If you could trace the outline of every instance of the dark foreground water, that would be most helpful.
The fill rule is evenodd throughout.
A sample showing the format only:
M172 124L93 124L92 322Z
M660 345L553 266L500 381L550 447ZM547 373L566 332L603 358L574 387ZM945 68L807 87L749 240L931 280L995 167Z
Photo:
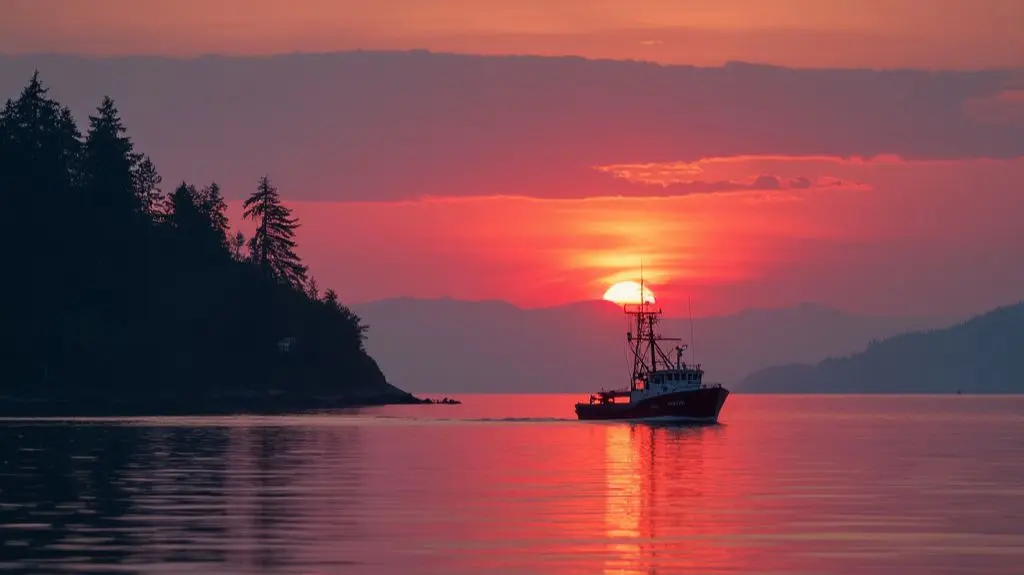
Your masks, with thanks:
M609 573L1024 574L1024 397L802 397L733 395L724 409L722 425L698 428L578 422L571 419L574 396L470 396L462 406L405 406L319 416L0 421L0 572L41 573L417 573L454 575L484 573Z

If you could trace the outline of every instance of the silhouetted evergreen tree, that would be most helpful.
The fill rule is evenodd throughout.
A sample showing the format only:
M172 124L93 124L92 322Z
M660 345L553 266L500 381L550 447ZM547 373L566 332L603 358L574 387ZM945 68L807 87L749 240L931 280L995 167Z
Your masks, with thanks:
M229 222L226 213L226 203L221 193L218 185L215 182L202 189L199 196L201 209L207 220L209 226L221 246L227 249L228 245L228 240Z
M328 288L325 292L323 300L325 303L332 307L336 307L340 305L338 297L336 292L332 288Z
M137 273L152 262L147 262L150 236L147 232L153 222L138 192L153 180L141 184L139 168L145 157L136 152L112 99L106 96L94 115L89 116L90 126L85 139L82 155L80 181L82 201L81 218L87 225L77 240L79 247L88 253L92 266L80 293L88 310L80 319L86 331L82 337L85 343L96 341L97 329L108 333L107 347L101 353L103 362L111 366L125 365L118 357L125 346L134 344L128 321L137 313L134 308L141 305L146 297L145 286L147 274Z
M84 264L73 241L81 228L78 213L81 205L77 196L76 183L81 147L81 136L68 108L50 99L36 72L16 100L7 100L0 115L0 245L4 246L4 294L0 299L0 322L3 326L0 345L6 352L21 358L21 362L12 362L5 367L5 378L31 377L45 372L46 365L59 343L55 335L71 304L64 288Z
M195 187L183 181L168 197L167 223L179 230L184 234L188 234L190 229L202 218L198 206L198 192Z
M155 219L159 219L165 211L164 198L159 186L162 180L150 158L143 156L133 170L134 192L144 213Z
M144 155L136 153L112 99L105 97L95 116L89 116L90 126L84 147L82 181L83 189L90 204L95 207L95 215L115 225L114 231L124 231L118 228L133 215L146 214L145 205L139 195L147 183L137 183Z
M294 253L295 243L293 239L295 230L299 225L297 220L291 217L291 211L282 204L277 189L271 183L268 176L262 176L257 189L244 203L244 217L252 219L258 224L256 230L250 241L251 260L268 276L296 288L304 286L307 268L301 264L299 257Z
M36 73L17 99L7 101L0 115L0 189L3 195L1 204L6 224L3 231L28 243L46 239L51 229L68 223L63 220L75 211L75 182L81 149L81 136L69 110L49 98ZM8 252L8 257L20 254ZM22 256L26 250L18 250Z
M193 186L184 182L175 189L169 199L166 220L178 233L179 241L189 243L190 254L203 255L206 259L228 256L228 248L226 236L228 223L225 213L226 206L215 183L199 191Z
M305 286L305 290L308 297L312 300L319 300L319 286L314 277L310 276L307 281Z

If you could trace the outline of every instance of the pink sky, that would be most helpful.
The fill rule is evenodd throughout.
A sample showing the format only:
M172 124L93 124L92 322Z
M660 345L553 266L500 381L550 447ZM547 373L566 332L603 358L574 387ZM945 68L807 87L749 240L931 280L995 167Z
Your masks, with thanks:
M521 0L517 2L429 0L241 0L154 2L119 0L6 0L0 39L0 89L12 96L37 67L57 98L70 103L80 122L105 93L114 96L140 149L152 155L169 188L184 179L200 184L216 179L226 189L237 224L237 202L268 172L301 219L300 250L322 288L333 287L349 303L398 296L504 299L526 307L599 298L610 282L635 278L642 258L648 278L668 310L678 311L692 295L697 315L814 301L858 312L952 315L977 312L1024 297L1024 233L1016 222L1024 211L1024 45L1024 3L1007 0L892 0L883 2L799 0ZM254 54L421 48L470 54L566 54L712 66L706 70L605 62L381 54L261 59ZM231 54L231 59L74 59L30 55L43 52L93 56ZM730 60L755 61L807 70L719 65ZM908 69L856 72L849 67Z

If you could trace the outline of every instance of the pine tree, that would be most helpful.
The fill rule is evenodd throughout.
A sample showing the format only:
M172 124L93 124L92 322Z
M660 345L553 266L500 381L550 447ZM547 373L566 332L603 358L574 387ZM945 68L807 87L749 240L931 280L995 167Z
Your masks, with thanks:
M262 176L257 189L244 203L244 218L255 220L257 227L249 243L252 261L268 276L300 290L304 284L307 270L295 253L294 231L299 225L297 219L291 217L291 210L282 204L277 189L271 183L268 176Z
M139 197L139 167L145 156L136 152L112 99L106 96L95 114L89 117L89 127L83 147L79 187L83 204L79 217L83 227L77 245L85 255L90 267L84 272L89 276L82 297L102 304L95 308L111 325L121 325L133 315L132 307L143 304L149 291L147 267L153 263L149 248L152 219Z
M178 234L180 239L189 246L191 254L216 257L228 251L226 236L227 219L224 213L225 206L215 183L199 191L192 185L182 182L169 197L166 220Z
M318 284L315 278L311 276L306 283L305 288L305 293L310 299L314 301L318 301L320 297Z
M164 198L160 186L162 179L151 160L148 156L142 156L140 160L134 167L132 171L134 192L143 212L147 214L155 220L162 218L166 209Z
M66 322L69 311L75 303L77 293L67 294L65 287L83 264L76 246L64 239L76 236L81 226L78 215L80 205L75 186L81 147L81 135L68 108L51 99L36 72L16 99L7 101L0 112L0 245L6 246L4 267L8 274L4 298L0 298L0 347L15 355L32 348L34 367L24 374L12 367L8 377L15 380L23 376L26 383L35 379L49 362L44 351Z
M48 97L48 89L43 86L36 72L17 100L8 100L0 114L0 192L3 196L2 205L9 216L15 216L26 225L24 218L39 215L45 212L48 219L52 219L56 210L75 211L73 206L75 177L81 152L81 136L69 109Z
M208 224L220 245L226 249L228 248L228 238L229 222L226 213L226 203L220 191L219 185L214 182L200 191L198 198L199 202L198 206L206 218Z
M337 294L333 288L328 288L324 294L323 302L332 308L338 308L340 304Z
M168 197L167 221L176 229L184 234L188 234L196 229L202 222L202 215L198 207L198 197L199 193L193 185L182 182Z
M143 162L144 156L135 152L131 139L125 135L125 128L112 99L105 97L95 116L89 116L90 126L84 146L82 184L89 202L96 206L98 214L117 229L133 214L145 213L144 206L138 195L140 166Z

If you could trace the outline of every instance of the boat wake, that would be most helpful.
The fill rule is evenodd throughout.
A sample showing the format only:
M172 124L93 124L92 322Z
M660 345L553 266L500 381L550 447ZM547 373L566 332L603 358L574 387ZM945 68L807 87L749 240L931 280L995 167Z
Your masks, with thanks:
M507 417L505 418L479 418L473 419L470 421L505 423L550 423L571 422L575 422L576 418L559 418L523 417Z
M469 417L438 417L406 416L384 415L376 415L371 417L372 419L402 422L431 423L573 423L578 420L575 418L541 417L479 417L475 418Z

